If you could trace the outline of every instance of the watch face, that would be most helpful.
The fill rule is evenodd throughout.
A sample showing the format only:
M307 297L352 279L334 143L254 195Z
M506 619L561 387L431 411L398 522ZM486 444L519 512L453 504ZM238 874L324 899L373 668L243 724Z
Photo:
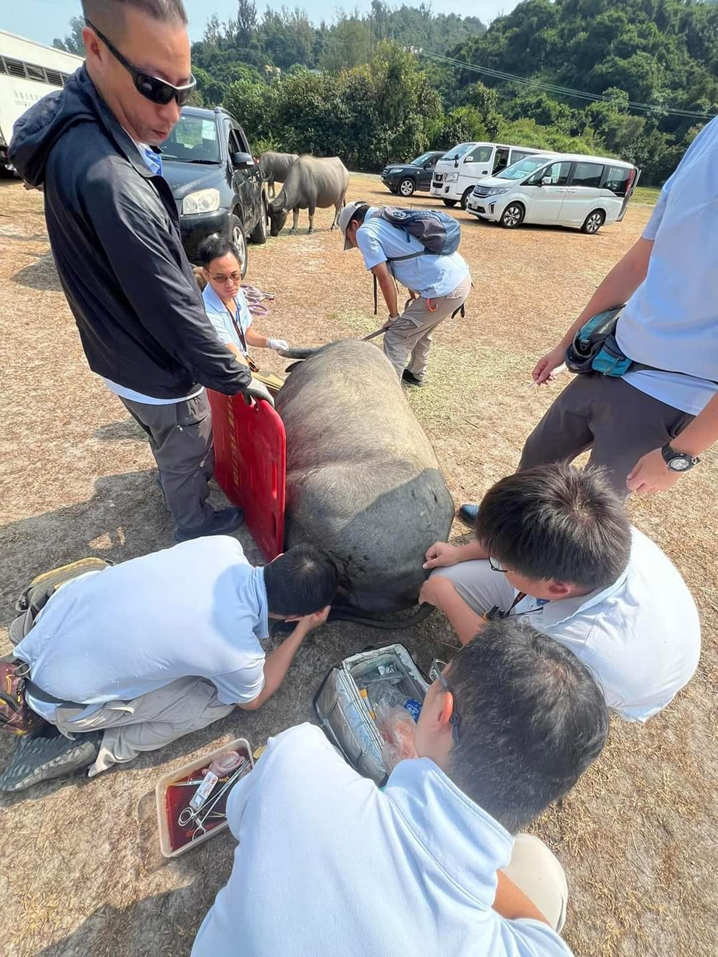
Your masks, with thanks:
M693 463L688 457L679 457L677 456L669 461L668 465L671 470L682 472L691 468Z

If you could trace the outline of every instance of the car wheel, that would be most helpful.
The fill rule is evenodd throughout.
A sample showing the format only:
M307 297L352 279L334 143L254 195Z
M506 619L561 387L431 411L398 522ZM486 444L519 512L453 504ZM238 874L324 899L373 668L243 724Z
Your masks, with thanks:
M250 236L250 241L258 245L266 244L268 238L267 225L268 213L266 201L263 196L261 203L261 214L258 222Z
M229 237L237 250L240 266L241 278L244 279L246 275L248 266L248 250L243 225L240 219L235 215L229 216Z
M413 179L407 177L399 183L398 191L401 196L406 197L412 196L415 191L415 183Z
M581 228L581 232L592 235L597 233L605 222L605 213L601 210L594 210L587 217Z
M506 208L501 216L500 222L503 227L511 229L518 227L524 219L525 211L522 205L518 203L511 203Z
M469 198L473 192L474 187L472 186L465 190L462 196L460 201L460 205L462 210L466 210L467 202Z
M442 198L442 202L448 207L454 207L458 201L451 199Z

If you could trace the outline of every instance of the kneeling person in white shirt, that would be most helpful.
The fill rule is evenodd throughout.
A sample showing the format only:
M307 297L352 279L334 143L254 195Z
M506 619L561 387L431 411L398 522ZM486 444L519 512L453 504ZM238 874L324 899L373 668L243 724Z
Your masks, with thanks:
M117 763L124 763L227 716L236 708L255 710L279 688L305 636L325 621L338 585L338 570L329 556L310 545L295 546L264 567L250 566L237 539L220 536L198 539L74 579L56 591L14 652L29 665L28 705L65 735L78 741L48 767L31 755L41 746L36 738L29 748L25 775L6 770L0 782L0 789L15 790L89 766L91 776ZM260 642L268 637L269 619L297 621L296 629L266 658Z
M605 745L609 716L601 692L585 666L570 652L521 621L509 620L488 624L484 635L462 649L427 693L416 731L416 758L399 762L383 790L350 768L318 728L304 723L272 739L253 772L233 789L226 808L230 827L239 843L230 877L198 932L191 957L274 957L285 952L297 957L440 955L453 957L571 957L559 934L566 908L567 888L563 868L537 837L517 834L552 802L567 793Z
M436 569L422 588L421 600L442 608L463 644L482 631L487 613L525 616L534 627L568 647L589 666L603 688L608 706L626 720L644 721L665 707L694 674L700 653L700 626L696 606L679 572L657 546L630 524L625 508L602 469L578 470L564 463L536 467L502 479L487 492L479 508L476 523L476 540L462 547L438 542L428 550L424 567Z

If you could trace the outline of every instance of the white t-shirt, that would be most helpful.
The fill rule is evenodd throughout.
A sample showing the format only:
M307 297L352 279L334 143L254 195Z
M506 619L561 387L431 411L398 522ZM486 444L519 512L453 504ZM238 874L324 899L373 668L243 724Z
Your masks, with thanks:
M697 415L718 391L718 344L718 265L716 261L718 236L718 119L714 119L701 132L688 149L677 169L666 183L643 236L654 243L646 278L630 299L618 323L617 340L620 347L633 360L665 371L629 371L623 379L631 385L674 408Z
M423 298L430 299L446 296L453 292L469 274L469 267L461 255L456 252L451 255L422 255L405 261L388 263L389 267L397 281ZM374 214L379 212L377 208L371 207L356 234L357 244L368 271L390 259L422 252L424 248L420 242L404 230L393 226Z
M514 614L525 614L525 620L542 632L551 636L574 652L592 671L603 690L609 707L627 720L644 721L665 707L694 674L700 654L701 640L700 622L694 601L679 572L659 547L634 527L630 560L626 571L612 586L585 596L540 604L534 598L526 598L514 608Z
M111 567L69 582L50 599L27 636L16 647L15 654L30 665L32 681L48 694L65 701L94 705L116 700L131 700L183 677L203 677L213 683L223 704L246 703L259 696L264 686L264 654L260 642L268 635L268 614L263 569L250 566L239 543L230 536L217 536L197 539Z
M318 728L305 723L271 739L255 769L232 790L226 811L232 833L240 841L229 880L199 929L191 957L400 957L570 957L570 950L546 924L528 919L506 920L492 909L497 883L497 869L508 865L512 848L512 836L456 787L430 759L405 760L396 767L383 791L348 766Z

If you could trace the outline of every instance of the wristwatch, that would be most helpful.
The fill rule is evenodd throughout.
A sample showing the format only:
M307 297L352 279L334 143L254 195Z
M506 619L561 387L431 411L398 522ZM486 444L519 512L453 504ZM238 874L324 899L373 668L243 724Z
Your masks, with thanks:
M683 472L689 470L694 466L700 462L700 459L689 454L675 451L668 442L661 450L662 456L669 470L679 472Z

